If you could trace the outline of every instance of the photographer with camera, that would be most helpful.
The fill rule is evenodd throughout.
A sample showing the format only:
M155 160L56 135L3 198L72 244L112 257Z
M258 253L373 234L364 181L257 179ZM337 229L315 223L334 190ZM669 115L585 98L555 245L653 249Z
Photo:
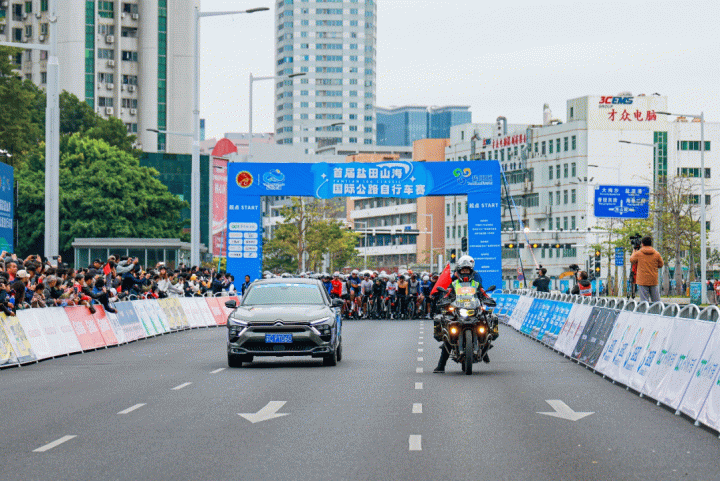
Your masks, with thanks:
M532 287L536 288L538 292L545 292L549 293L550 291L549 287L551 280L546 276L547 270L541 266L536 270L539 275L533 282Z
M630 258L631 264L636 272L635 279L640 296L641 301L648 301L649 303L660 302L660 295L658 285L658 271L664 264L663 260L659 253L652 247L652 237L646 236L641 239L641 245L640 249L635 251Z

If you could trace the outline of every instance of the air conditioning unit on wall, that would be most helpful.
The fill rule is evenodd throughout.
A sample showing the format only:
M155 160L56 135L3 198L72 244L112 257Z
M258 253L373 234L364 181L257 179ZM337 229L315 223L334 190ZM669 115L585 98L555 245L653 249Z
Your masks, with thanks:
M108 115L113 115L114 111L113 107L105 107L105 113Z

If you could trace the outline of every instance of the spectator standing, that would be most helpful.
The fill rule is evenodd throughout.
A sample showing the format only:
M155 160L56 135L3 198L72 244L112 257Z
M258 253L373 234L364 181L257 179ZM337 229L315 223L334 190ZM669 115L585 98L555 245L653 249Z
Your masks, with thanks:
M251 282L250 277L251 276L247 275L245 276L245 280L241 287L241 294L243 297L247 289L250 286Z
M660 298L658 287L658 271L664 264L663 260L659 253L652 247L652 237L646 236L641 241L641 249L633 253L630 259L631 264L637 267L636 282L640 296L641 301L647 301L651 303L659 302Z
M540 275L534 280L532 286L536 288L538 292L550 292L549 287L550 283L550 279L546 276L547 270L546 268L540 268L539 271Z

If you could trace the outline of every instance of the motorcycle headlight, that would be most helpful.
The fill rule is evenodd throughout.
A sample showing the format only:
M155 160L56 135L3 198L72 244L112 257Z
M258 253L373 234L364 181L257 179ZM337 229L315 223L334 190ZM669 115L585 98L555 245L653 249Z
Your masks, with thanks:
M326 317L313 321L310 322L310 325L315 326L328 322L333 318L330 317Z
M229 325L238 326L247 327L248 323L247 322L240 319L234 317L230 317L228 320Z
M464 318L468 317L469 313L467 309L463 308L458 311L460 316Z

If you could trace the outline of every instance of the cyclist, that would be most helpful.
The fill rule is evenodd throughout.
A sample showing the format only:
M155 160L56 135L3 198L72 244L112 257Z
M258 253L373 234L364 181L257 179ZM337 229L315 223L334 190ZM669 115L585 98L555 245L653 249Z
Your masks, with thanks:
M417 307L418 299L420 292L420 283L417 279L417 275L413 272L409 281L408 282L408 301L407 308L410 313L410 303L414 303L412 305L415 309L412 310L413 313L417 313Z
M331 292L331 298L341 298L342 294L342 286L343 282L340 279L339 272L334 272L331 283L332 287Z
M423 314L426 318L430 319L431 308L430 295L433 285L433 284L430 280L430 276L426 274L423 277L420 287L421 295L420 300L422 304L423 299L425 300L424 305Z
M383 276L379 276L374 279L372 290L372 296L374 300L373 312L369 313L374 316L379 317L378 314L382 312L381 304L383 300L384 290L385 292L385 281L383 280Z
M400 275L399 278L397 288L397 313L399 318L403 316L406 311L406 302L408 294L408 283L404 275Z
M362 312L365 313L365 317L367 317L370 305L370 300L372 296L373 290L373 283L370 279L370 273L366 271L360 284L361 303L360 303ZM359 315L363 315L361 312Z
M349 278L348 277L349 291L351 304L354 304L355 298L356 295L360 295L360 286L361 280L358 274L359 274L358 270L353 270Z
M389 279L385 287L387 298L387 309L391 319L393 319L396 313L393 311L392 306L397 304L397 297L398 285L395 279L394 273Z

